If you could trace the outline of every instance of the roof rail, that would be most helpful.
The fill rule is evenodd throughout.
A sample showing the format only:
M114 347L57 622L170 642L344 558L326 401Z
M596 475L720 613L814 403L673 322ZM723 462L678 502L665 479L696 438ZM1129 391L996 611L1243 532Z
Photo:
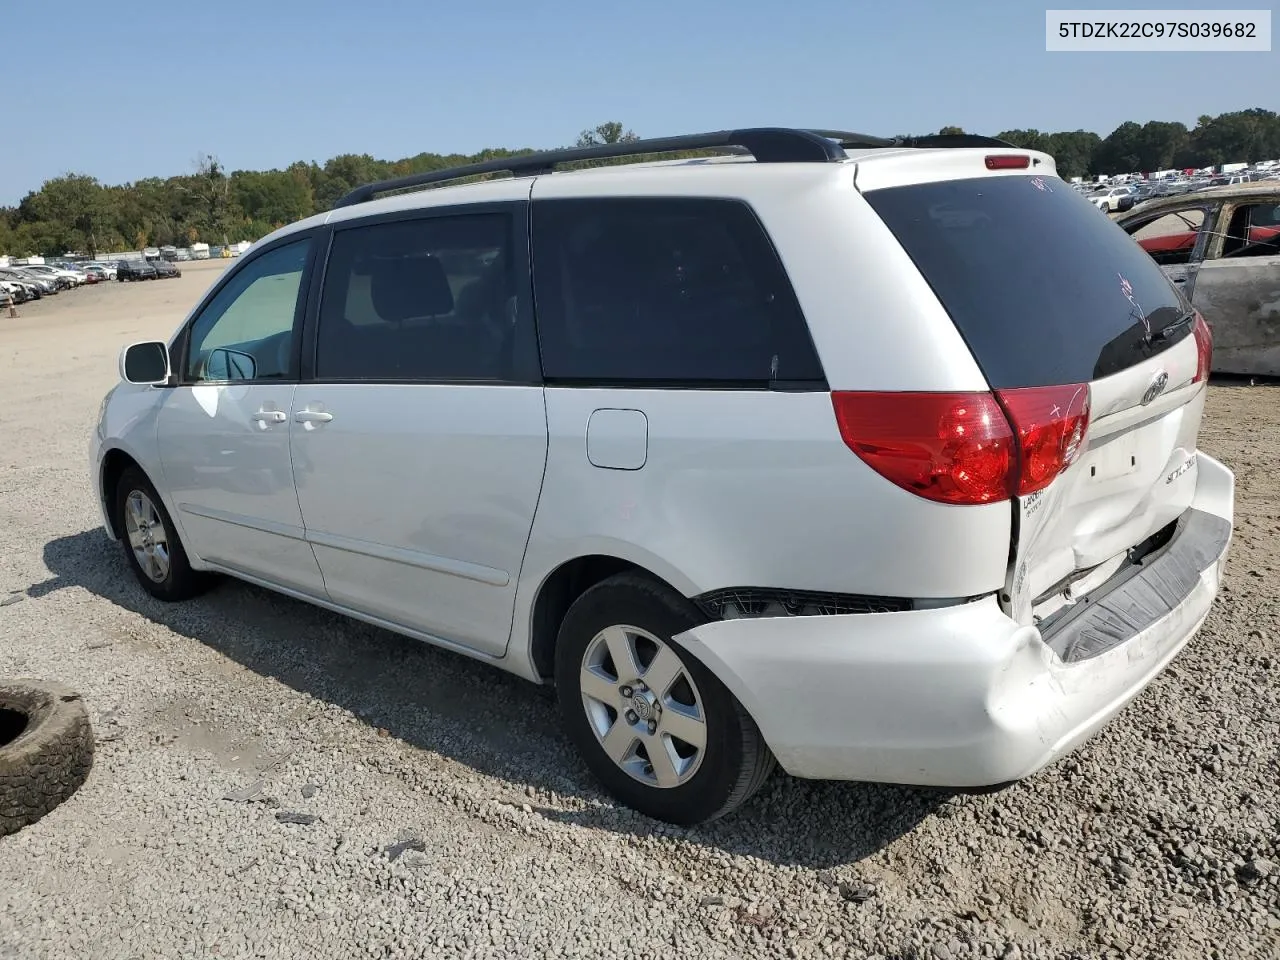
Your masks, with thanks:
M362 185L352 190L338 200L335 208L366 202L380 194L491 173L507 172L515 176L532 176L552 172L558 164L592 160L709 149L735 154L749 154L759 163L805 162L836 162L846 159L845 149L901 147L936 148L995 147L1015 148L1013 144L998 139L968 134L886 138L844 131L780 128L746 128L740 129L563 149L512 156L455 167L428 171Z
M812 131L786 128L751 128L572 148L514 156L445 169L429 171L363 185L354 189L337 201L335 208L365 202L382 193L493 172L509 172L514 176L528 176L549 173L558 164L590 160L707 149L718 149L734 153L748 153L761 163L792 162L835 162L845 159L844 149L830 138Z

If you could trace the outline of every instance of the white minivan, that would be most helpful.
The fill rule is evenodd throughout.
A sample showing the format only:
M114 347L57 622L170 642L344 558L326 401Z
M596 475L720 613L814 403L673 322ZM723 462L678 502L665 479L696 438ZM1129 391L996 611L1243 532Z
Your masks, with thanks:
M1028 776L1087 739L1145 687L1197 632L1216 595L1232 532L1233 474L1197 448L1212 346L1207 326L1141 248L1059 178L1050 156L974 136L889 139L770 127L521 156L358 187L335 208L262 238L217 281L168 341L128 345L91 442L92 475L106 524L143 587L162 600L185 600L224 573L556 685L568 738L615 797L652 816L687 825L723 815L755 792L777 762L793 776L984 788ZM556 170L561 163L675 152L675 160ZM438 183L502 171L510 177L439 187Z

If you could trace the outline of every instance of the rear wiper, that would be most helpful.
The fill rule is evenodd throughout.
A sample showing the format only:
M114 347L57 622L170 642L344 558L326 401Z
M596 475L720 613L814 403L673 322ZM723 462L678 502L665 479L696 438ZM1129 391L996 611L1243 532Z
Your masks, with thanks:
M1177 320L1173 321L1160 330L1150 335L1150 342L1162 341L1170 339L1182 328L1191 324L1194 320L1194 313L1187 313Z

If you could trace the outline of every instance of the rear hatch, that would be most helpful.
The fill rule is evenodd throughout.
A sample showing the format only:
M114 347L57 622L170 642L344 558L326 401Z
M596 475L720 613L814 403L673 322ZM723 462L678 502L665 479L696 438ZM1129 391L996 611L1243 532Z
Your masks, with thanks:
M1191 502L1196 482L1195 455L1210 348L1207 328L1136 242L1057 177L1008 174L886 187L865 192L866 199L898 239L954 321L1021 441L1020 485L1015 481L1013 540L1003 603L1011 616L1024 623L1036 622L1078 599L1145 552L1158 547ZM1056 425L1063 456L1038 463L1033 451Z

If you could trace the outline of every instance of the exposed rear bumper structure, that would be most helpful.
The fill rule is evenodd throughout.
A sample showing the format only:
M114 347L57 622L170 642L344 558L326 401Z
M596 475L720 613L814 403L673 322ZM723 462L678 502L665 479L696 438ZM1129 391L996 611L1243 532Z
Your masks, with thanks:
M991 786L1029 776L1085 741L1133 699L1181 650L1203 622L1218 591L1232 533L1234 477L1221 463L1197 452L1197 492L1169 542L1157 552L1124 568L1082 600L1038 627L1019 625L1004 613L993 596L961 605L901 612L716 621L675 638L717 674L750 712L783 767L794 776L959 787Z

